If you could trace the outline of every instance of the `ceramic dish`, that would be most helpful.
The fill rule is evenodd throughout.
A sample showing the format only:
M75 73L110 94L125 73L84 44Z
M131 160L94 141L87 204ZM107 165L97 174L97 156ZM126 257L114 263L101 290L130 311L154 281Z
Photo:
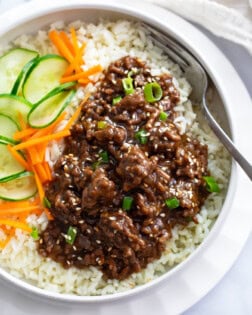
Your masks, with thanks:
M246 136L251 133L250 117L252 116L252 110L249 106L250 99L239 78L230 64L216 47L202 34L186 22L171 13L147 4L143 8L141 4L131 2L119 2L109 0L105 3L101 1L75 1L33 2L4 14L1 18L0 35L0 44L4 45L18 36L47 26L52 22L63 19L67 22L79 19L91 22L100 17L112 18L117 17L131 18L143 21L159 28L173 36L191 51L204 65L216 88L224 104L217 110L219 115L230 130L233 138L247 158L252 160L252 152L246 144ZM234 163L232 171L229 188L224 205L218 219L208 237L190 257L167 273L152 282L125 292L111 295L93 297L64 295L42 290L12 276L0 268L1 277L27 293L64 302L83 303L95 303L94 307L101 307L101 303L121 299L122 297L135 298L140 293L149 289L151 293L161 296L163 291L167 292L166 300L172 313L180 312L194 303L216 284L232 264L239 253L248 235L250 227L248 218L252 216L248 208L249 200L248 180ZM242 208L239 204L242 199ZM242 106L242 111L237 105Z

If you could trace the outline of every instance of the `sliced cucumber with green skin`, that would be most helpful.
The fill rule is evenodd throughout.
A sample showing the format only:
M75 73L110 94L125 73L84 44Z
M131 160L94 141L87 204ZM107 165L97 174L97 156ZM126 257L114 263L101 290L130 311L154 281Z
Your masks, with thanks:
M73 90L69 91L65 91L65 87L73 86L68 83L59 87L54 90L54 92L50 93L32 108L28 115L28 122L31 127L36 128L43 128L53 123L70 103L75 93Z
M15 82L11 91L11 94L16 95L21 95L22 93L22 86L25 79L26 75L31 67L37 62L38 56L28 62L22 69L19 74Z
M58 55L53 55L49 54L41 57L37 60L29 70L24 81L22 90L23 92L23 96L30 102L34 104L38 102L46 95L60 84L60 80L62 76L65 72L69 64L66 59Z
M19 175L19 177L0 184L0 199L11 201L18 201L28 199L34 196L37 192L37 188L33 173L25 171Z
M20 173L24 172L24 168L12 155L8 149L6 144L0 143L0 182L4 182L17 177L21 174Z
M14 84L20 72L23 68L30 60L35 58L38 54L37 52L30 50L21 48L17 48L11 50L5 54L0 58L0 93L10 93L12 90Z
M16 123L13 119L6 115L2 114L0 114L0 143L10 143L14 144L18 142L13 139L13 137L14 133L18 131L19 129L18 125Z
M20 113L25 121L27 121L27 116L33 105L21 97L9 94L0 94L0 113L8 116L11 118L19 125L18 123L19 119L18 118Z

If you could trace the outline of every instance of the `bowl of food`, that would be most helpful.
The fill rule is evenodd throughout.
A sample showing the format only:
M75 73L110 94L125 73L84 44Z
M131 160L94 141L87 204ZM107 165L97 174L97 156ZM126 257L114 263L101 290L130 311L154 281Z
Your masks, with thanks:
M241 174L231 162L230 156L209 128L200 111L190 99L191 87L180 69L150 37L142 22L160 28L190 50L204 65L213 83L213 91L209 93L209 101L213 104L218 115L235 140L238 134L236 122L237 109L229 106L231 98L235 97L228 88L222 88L223 79L213 67L214 58L203 55L205 49L193 47L193 36L187 37L183 22L174 25L178 18L160 9L151 6L141 11L127 2L119 4L114 1L76 1L69 2L60 1L39 5L33 2L20 9L24 14L17 15L18 9L4 15L6 23L0 27L1 40L0 53L0 126L1 171L0 176L0 272L2 277L29 292L61 301L86 302L108 301L135 294L162 282L169 282L190 265L196 265L202 252L208 250L222 228L235 203L235 190ZM170 18L161 22L162 15ZM152 10L157 10L157 17L153 16ZM213 97L218 94L218 101ZM239 133L243 132L239 125Z

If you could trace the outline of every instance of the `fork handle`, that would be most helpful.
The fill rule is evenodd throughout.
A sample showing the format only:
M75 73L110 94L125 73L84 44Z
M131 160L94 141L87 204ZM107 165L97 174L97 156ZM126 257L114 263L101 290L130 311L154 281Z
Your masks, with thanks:
M252 180L252 166L239 151L236 147L232 141L216 121L208 109L207 106L206 101L204 96L203 99L203 107L205 116L207 119L210 126L216 135L231 155L241 167L251 180Z

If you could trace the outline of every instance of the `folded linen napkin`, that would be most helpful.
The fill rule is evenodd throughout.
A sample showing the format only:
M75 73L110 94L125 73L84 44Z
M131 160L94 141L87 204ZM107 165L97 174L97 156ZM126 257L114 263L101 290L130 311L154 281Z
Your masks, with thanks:
M159 5L172 11L193 22L195 22L209 30L216 35L242 45L252 54L252 0L178 0L145 0L147 1Z

